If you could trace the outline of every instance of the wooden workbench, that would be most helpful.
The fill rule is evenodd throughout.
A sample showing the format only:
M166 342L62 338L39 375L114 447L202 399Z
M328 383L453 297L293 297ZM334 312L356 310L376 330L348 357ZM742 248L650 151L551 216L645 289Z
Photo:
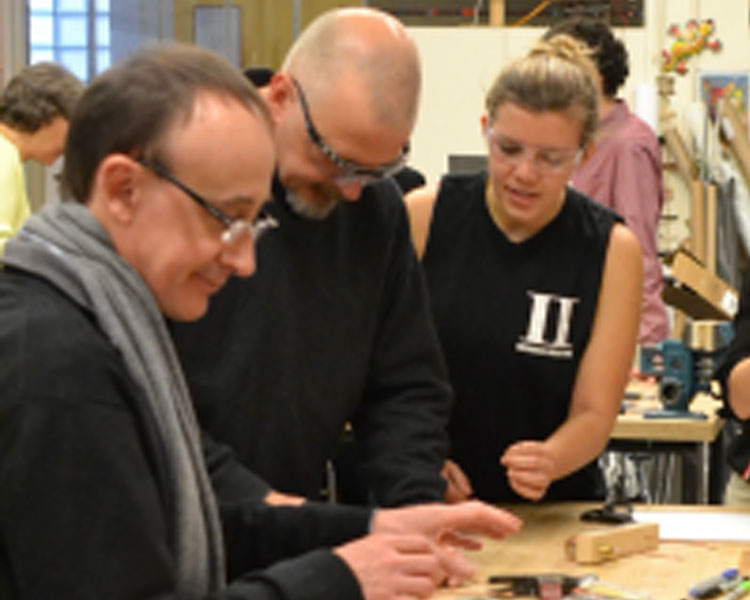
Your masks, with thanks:
M644 418L643 413L648 410L658 410L662 407L654 392L640 400L632 402L628 411L618 416L616 423L611 435L611 439L647 439L655 441L702 442L713 442L719 434L723 425L723 420L716 414L722 403L703 393L699 393L691 403L689 407L691 411L707 414L707 419L670 418L662 419ZM640 389L649 389L647 386Z
M673 418L645 418L644 412L662 409L655 384L636 382L629 385L628 390L636 389L641 395L641 399L627 402L628 410L618 416L611 435L610 449L632 451L645 451L678 452L684 457L688 454L692 457L686 464L693 466L687 472L683 469L683 501L690 502L706 503L721 496L720 476L712 480L711 467L718 471L721 466L722 454L711 451L724 426L724 420L716 414L722 403L705 393L698 393L691 403L689 410L706 414L707 419Z
M501 542L492 540L486 541L483 550L472 555L478 570L477 583L452 590L442 590L434 597L442 599L455 599L481 595L489 590L485 580L489 574L536 573L556 573L572 575L597 574L600 580L620 585L634 591L650 594L653 600L679 600L685 597L689 587L697 582L720 573L729 567L738 567L742 550L750 550L750 531L747 543L729 542L691 542L661 541L658 549L624 557L596 565L579 565L565 556L564 545L566 540L582 531L613 526L585 523L579 520L580 513L594 505L583 503L558 503L554 504L528 504L505 507L524 519L524 526L521 532ZM703 506L699 507L638 505L637 510L677 510L686 512L686 527L690 527L690 512L724 511L743 512L739 507Z

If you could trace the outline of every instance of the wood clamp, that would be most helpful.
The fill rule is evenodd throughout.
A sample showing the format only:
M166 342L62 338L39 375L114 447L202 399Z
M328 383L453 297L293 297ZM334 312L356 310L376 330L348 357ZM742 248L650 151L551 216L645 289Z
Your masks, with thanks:
M635 553L658 548L659 537L658 524L654 523L634 523L613 528L585 531L566 541L565 548L568 558L582 564L592 564L599 563Z
M491 597L507 598L520 597L532 597L544 600L561 600L574 590L584 578L555 573L547 574L524 574L490 575L487 582L493 586L490 592Z

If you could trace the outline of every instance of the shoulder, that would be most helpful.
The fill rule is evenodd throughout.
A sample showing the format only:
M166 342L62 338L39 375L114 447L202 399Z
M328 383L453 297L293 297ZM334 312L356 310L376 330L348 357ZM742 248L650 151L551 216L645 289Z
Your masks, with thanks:
M630 112L627 117L617 136L617 147L620 152L656 152L660 150L658 139L650 125L634 113Z
M407 207L411 218L417 217L428 218L440 207L450 204L457 204L461 206L466 206L471 198L479 197L483 200L486 183L486 172L473 173L450 174L443 176L438 185L427 185L412 191L406 197Z
M16 177L16 175L21 173L22 165L18 151L14 145L1 135L0 136L0 175L6 178L10 176Z
M574 218L586 227L594 227L594 232L603 232L608 236L610 230L616 222L623 222L622 217L618 215L615 211L597 202L590 197L571 187L568 187L566 193L566 205L570 207L570 211L576 216Z
M74 385L78 393L88 389L92 396L99 395L114 371L122 372L123 366L122 360L96 324L93 316L79 307L55 288L42 280L7 268L0 273L0 351L5 356L11 356L14 367L3 372L0 378L6 385L9 378L21 384L27 392L47 394L55 390L66 391L68 385ZM55 381L55 386L50 387L49 381Z
M641 249L640 244L636 236L627 226L619 222L614 224L611 232L609 245L610 249L615 249L620 255L627 256L636 257L640 260Z
M485 172L472 173L450 174L444 176L438 185L426 186L413 191L406 198L414 245L420 258L424 255L431 232L437 229L444 232L446 226L453 229L460 216L471 210L476 201L483 201L487 177Z
M407 210L409 217L412 239L416 251L418 256L422 257L425 249L434 210L434 206L439 192L439 185L428 185L416 189L407 194L405 198Z

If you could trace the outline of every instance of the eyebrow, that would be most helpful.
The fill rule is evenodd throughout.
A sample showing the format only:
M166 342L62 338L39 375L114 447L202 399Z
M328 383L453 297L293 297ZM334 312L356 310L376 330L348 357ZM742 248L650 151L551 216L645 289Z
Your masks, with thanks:
M571 151L571 149L552 146L535 146L524 143L516 139L511 136L498 132L494 132L496 137L502 138L505 140L527 148L531 147L535 150L545 152L567 152Z

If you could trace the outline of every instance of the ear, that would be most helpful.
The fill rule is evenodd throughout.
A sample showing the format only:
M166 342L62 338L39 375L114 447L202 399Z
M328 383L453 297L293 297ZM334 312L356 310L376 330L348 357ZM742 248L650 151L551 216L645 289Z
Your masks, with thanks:
M480 119L481 129L481 134L483 138L489 124L489 117L487 113L483 113Z
M121 154L113 154L107 156L100 164L96 172L92 194L92 208L107 222L112 221L121 225L127 225L132 222L139 203L139 190L138 181L143 175L143 169L129 156Z
M269 84L261 90L262 94L266 101L274 122L278 123L281 119L283 113L291 102L293 95L292 89L294 85L289 74L282 71L274 74Z

